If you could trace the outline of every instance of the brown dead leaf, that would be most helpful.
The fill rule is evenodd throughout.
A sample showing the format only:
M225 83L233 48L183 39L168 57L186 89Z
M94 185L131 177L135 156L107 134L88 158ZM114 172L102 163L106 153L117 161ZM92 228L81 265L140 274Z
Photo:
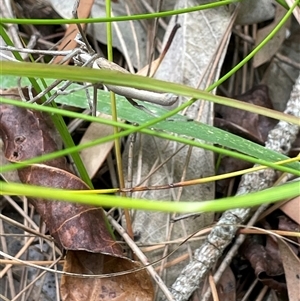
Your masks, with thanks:
M70 24L67 28L66 32L65 33L64 38L58 47L58 50L72 50L77 47L77 43L74 40L78 32L78 30L76 24ZM81 18L88 18L90 15L91 9L94 3L94 0L81 0L79 4L78 11L78 17ZM59 56L58 56L54 59L53 64L57 64L65 57ZM84 29L86 25L87 24L81 24L82 28ZM64 64L68 64L69 60L64 63ZM74 8L70 6L70 11Z
M286 284L284 283L284 279L285 278L281 279L284 273L278 250L277 246L272 238L268 237L266 246L264 246L262 242L258 236L248 236L246 240L241 249L243 256L248 259L252 266L259 281L278 292L284 292L286 289Z
M133 301L148 301L153 300L154 291L152 283L145 269L128 274L103 278L92 278L82 279L63 275L61 287L62 300L75 301ZM127 270L136 269L142 267L139 263L120 258L99 254L90 254L84 251L76 252L69 251L67 255L67 263L64 268L64 272L69 272L93 275L106 274L122 272Z
M60 246L68 250L86 250L92 252L101 252L118 256L122 256L122 248L114 242L107 228L106 220L102 209L98 207L94 207L70 203L60 202L52 202L42 199L31 199L32 203L45 222L50 232ZM4 143L4 152L7 159L12 162L19 162L49 153L57 150L55 142L49 134L49 130L45 115L37 111L33 111L10 105L0 104L1 119L0 122L2 138ZM24 183L29 184L47 187L71 189L89 189L87 185L79 178L69 172L65 158L59 158L45 162L45 164L37 164L18 170L20 180Z
M105 215L102 208L63 202L55 202L42 199L33 199L31 202L39 213L49 229L50 233L63 248L67 250L84 250L95 253L99 253L110 254L116 256L123 256L122 249L112 238L107 228ZM37 164L19 171L19 175L20 179L23 183L46 187L52 187L70 189L89 189L87 185L74 175L66 171L46 165L39 165Z
M283 215L278 217L279 222L278 227L279 230L290 231L296 232L300 232L300 225L296 223L289 217L285 215ZM296 210L297 212L297 207Z
M278 229L281 230L291 232L300 233L300 225L296 223L289 217L285 215L277 217L279 221L278 225ZM290 247L295 253L295 254L299 253L300 256L300 237L298 236L297 238L293 238L291 237L290 239L296 242L298 242L298 246L295 245L291 243L288 243Z
M114 141L110 141L105 143L97 145L93 147L87 148L81 151L80 155L90 178L93 178L97 171L101 167L107 156L112 149L114 145ZM80 142L82 144L113 134L113 127L104 124L96 123L91 123L85 132ZM111 119L111 116L101 113L97 114L97 116L102 118Z
M265 46L254 56L253 63L254 68L256 68L268 61L275 55L284 41L286 36L286 30L289 26L290 22L287 22ZM276 5L276 12L274 20L268 25L257 31L257 37L255 43L255 47L261 43L267 36L278 24L286 13L286 9L280 5Z
M283 204L280 208L285 214L293 220L299 225L300 225L300 196L297 197Z
M235 301L236 299L236 281L235 276L231 268L227 267L221 277L220 280L217 285L217 288L219 300L226 301Z
M65 266L65 271L92 274L119 272L136 268L139 264L124 257L122 247L112 238L103 209L98 207L34 198L31 202L47 226L51 235L55 238L57 244L68 251ZM49 116L39 112L1 103L0 108L0 135L3 141L5 157L11 162L20 162L58 150L56 143L50 134L52 130L48 121ZM64 301L85 300L152 300L153 293L151 280L146 271L142 271L107 280L74 278L70 277L63 278L62 292ZM28 184L65 189L85 190L89 188L84 182L69 171L65 158L58 158L39 164L34 164L19 170L18 174L21 182Z
M290 300L300 301L300 261L299 259L284 240L278 239L277 243L280 251L282 261L285 273L285 278L286 280L289 299Z

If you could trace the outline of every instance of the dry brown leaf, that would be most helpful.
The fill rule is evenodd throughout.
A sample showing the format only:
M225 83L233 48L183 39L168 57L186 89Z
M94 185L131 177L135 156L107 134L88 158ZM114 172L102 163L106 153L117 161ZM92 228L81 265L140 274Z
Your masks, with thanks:
M297 197L287 202L280 207L281 210L289 217L293 220L300 225L300 196Z
M289 299L290 300L296 301L300 301L300 261L299 259L284 240L278 238L277 242L280 252L284 270L285 272L285 278L286 280Z
M299 232L300 230L300 225L296 223L291 219L287 216L285 215L281 215L277 217L278 221L278 229L281 230L286 231ZM299 238L300 240L300 237Z
M271 59L273 56L279 49L286 37L286 29L289 25L288 21L267 44L254 56L253 63L254 68L258 67ZM285 15L286 11L281 5L277 5L275 17L272 23L265 27L257 31L257 38L255 42L255 47L263 41L266 37L274 28L282 18Z
M57 50L72 50L76 48L78 43L74 40L78 32L78 30L76 24L70 24L67 28L63 39L59 45ZM93 6L94 2L94 0L81 0L79 4L78 11L78 17L81 18L88 18L90 14L92 6ZM54 59L53 64L57 64L65 57L59 56L58 56ZM82 28L84 29L86 25L87 24L81 24ZM63 63L68 65L69 61L69 60L65 62ZM73 8L71 4L70 6L70 12Z
M279 292L284 292L286 289L286 284L280 281L280 277L278 277L283 275L283 269L278 250L277 246L273 239L267 236L267 242L265 247L262 241L260 241L261 237L257 236L251 236L249 235L246 239L241 249L243 256L248 259L251 265L254 270L258 280L269 287Z
M114 242L107 228L104 214L102 208L82 205L71 203L49 201L42 199L32 199L31 201L49 229L50 233L56 240L59 245L65 249L70 250L84 249L93 252L101 252L118 256L122 256L122 248ZM49 128L44 115L37 111L33 111L18 107L9 105L1 104L0 108L1 116L0 124L5 156L10 162L19 162L49 153L57 150L56 144L49 134ZM19 170L18 172L20 180L24 183L47 187L71 189L89 189L87 185L80 179L68 171L67 164L65 158L59 158L48 161L43 164L35 164Z
M217 285L217 288L219 299L223 301L234 301L237 299L236 296L236 288L237 290L235 276L231 268L227 267L221 277L220 280Z
M113 301L152 301L154 292L152 283L145 269L128 274L103 278L92 278L84 279L66 276L62 277L61 292L63 301ZM94 275L116 273L133 269L137 269L141 267L139 263L127 260L128 259L114 257L101 254L90 254L83 251L71 252L67 253L67 263L64 267L65 272ZM84 287L82 284L84 280Z
M138 264L124 257L122 247L112 238L103 209L98 207L35 198L30 200L46 224L50 233L55 239L58 245L68 251L65 270L90 274L94 267L97 273L105 273L118 272L136 268ZM20 162L58 150L56 143L51 136L50 124L48 120L49 116L39 112L1 103L0 108L0 135L3 141L5 158L12 162ZM69 172L65 158L58 158L39 164L34 164L17 171L21 182L34 185L64 189L90 189L83 181ZM142 296L135 300L151 300L153 294L151 281L146 271L142 270L141 272L129 274L123 277L111 280L107 286L116 296L120 296L119 300L134 300L132 296ZM98 291L93 292L90 288L91 279L69 278L65 280L62 289L64 296L64 301L75 300L108 300L107 296L99 298ZM73 290L80 293L74 300L73 296ZM78 266L86 267L78 272ZM103 294L106 288L100 285ZM114 257L121 259L116 261ZM107 270L109 266L112 270ZM70 280L72 285L69 285Z
M114 141L110 141L102 144L97 145L93 147L87 148L81 151L80 155L90 178L93 178L97 171L101 167L107 156L112 149L114 145ZM85 132L80 142L82 144L113 134L113 127L104 124L96 123L91 123ZM96 115L102 118L111 119L111 116L101 113Z

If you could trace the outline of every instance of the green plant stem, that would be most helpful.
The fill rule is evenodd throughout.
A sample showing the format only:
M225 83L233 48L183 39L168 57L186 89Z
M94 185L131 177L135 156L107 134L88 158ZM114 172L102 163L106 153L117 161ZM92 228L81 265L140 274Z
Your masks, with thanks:
M107 207L119 207L129 209L169 212L190 213L196 213L222 211L235 208L250 207L256 206L267 203L280 201L287 198L291 198L297 196L299 193L299 181L290 183L241 196L230 197L222 199L206 201L192 202L151 201L140 199L133 199L124 197L120 197L108 195L86 195L83 197L79 194L73 193L72 190L65 190L20 184L0 182L0 191L4 194L23 195L30 197L43 198L49 200L57 200L73 202L89 205Z
M125 184L123 174L122 163L121 150L120 139L115 137L114 142L114 146L116 157L117 169L118 173L119 185L121 188L125 188ZM107 56L109 61L113 61L112 40L112 26L111 22L107 22L106 24L107 40L107 50L108 56ZM112 120L116 122L117 122L118 118L117 113L117 107L115 93L111 91L110 92L111 104ZM106 16L107 18L111 18L111 0L106 0ZM117 135L119 131L119 127L114 125L113 129L114 135Z
M1 21L4 24L10 23L11 24L21 24L44 25L57 25L68 24L91 23L96 23L117 22L148 19L159 18L182 14L197 11L219 7L220 6L229 5L235 2L239 2L243 0L226 0L224 1L218 1L211 3L180 9L168 11L152 13L148 14L140 14L128 16L123 16L107 18L98 18L76 19L24 19L6 18L2 18Z

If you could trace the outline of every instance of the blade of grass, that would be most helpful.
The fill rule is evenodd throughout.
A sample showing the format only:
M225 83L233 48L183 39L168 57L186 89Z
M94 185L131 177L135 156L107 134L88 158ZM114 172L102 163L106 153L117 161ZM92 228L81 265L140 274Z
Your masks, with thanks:
M51 188L12 183L0 182L0 194L2 192L28 196L29 197L43 198L49 200L57 200L73 202L89 205L105 207L115 207L131 209L167 212L190 213L194 213L222 211L235 208L251 207L272 202L280 201L287 198L291 198L297 196L299 193L299 181L290 183L245 195L225 198L217 200L193 202L149 201L142 199L133 199L124 197L120 197L108 195L86 195L83 197L79 194L74 193L70 190L53 189Z
M117 85L124 86L153 91L153 90L161 92L170 92L175 94L193 98L194 99L203 99L228 106L237 108L270 117L276 119L286 121L298 125L300 124L300 118L251 104L232 99L210 94L210 93L176 83L172 83L155 79L132 74L128 74L107 70L92 69L69 66L62 66L46 65L27 63L1 62L0 64L2 74L22 76L35 76L43 78L51 78L98 83ZM187 103L173 110L161 117L161 121L171 117L192 103L188 101Z
M163 132L157 132L146 128L149 127L153 124L157 123L157 119L150 120L139 126L134 126L105 119L101 119L97 117L87 116L78 113L42 106L38 106L31 104L3 98L0 99L4 103L21 106L21 107L42 110L40 111L51 113L62 114L60 115L76 118L80 118L92 122L99 122L110 125L125 128L126 130L115 135L108 136L100 139L97 139L88 143L43 156L19 163L14 165L5 166L1 167L3 172L23 167L29 164L31 164L49 160L61 156L68 154L76 150L77 151L102 143L110 141L130 134L139 131L143 133L170 140L194 146L199 147L219 153L262 165L268 166L274 169L298 175L300 175L299 166L297 163L289 164L290 167L279 166L266 160L258 159L242 154L208 144L201 143L201 142L167 134ZM273 161L288 159L286 156L273 152L274 156ZM227 133L226 140L228 139L228 136L236 136L229 133ZM256 145L264 150L265 150L262 146ZM244 141L248 140L237 137ZM186 128L186 122L183 127Z

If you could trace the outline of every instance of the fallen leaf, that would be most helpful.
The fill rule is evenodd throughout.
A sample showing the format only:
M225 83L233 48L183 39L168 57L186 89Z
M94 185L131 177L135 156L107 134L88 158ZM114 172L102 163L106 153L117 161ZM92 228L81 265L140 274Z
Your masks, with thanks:
M78 43L74 40L78 32L78 29L76 24L69 24L65 32L64 37L59 45L58 44L57 50L72 50L76 48ZM87 18L89 17L91 10L92 7L94 3L94 0L80 0L78 10L78 18L82 19ZM63 56L58 56L53 59L53 64L59 64L59 62L65 57ZM80 25L84 31L86 24L84 23ZM73 7L73 2L71 6L70 4L70 11L72 11ZM69 60L64 62L64 64L68 64Z
M271 40L254 56L253 61L253 65L255 69L270 60L276 53L279 49L286 37L286 30L289 26L289 22L286 22ZM286 9L277 3L276 8L276 12L274 20L268 25L258 30L256 39L255 43L255 47L259 45L267 36L278 24L286 13Z
M112 149L114 145L114 141L104 143L85 149L80 152L81 157L90 178L93 178L97 171L101 167L107 156ZM113 134L113 127L106 125L98 123L91 123L83 135L79 144L83 144L94 140L99 138L108 136ZM111 119L111 116L102 113L97 114L97 116L102 118Z
M264 246L262 242L260 241L260 237L256 236L251 236L249 235L246 240L241 249L242 255L249 260L257 278L260 281L265 285L279 292L284 292L286 289L286 285L284 282L284 278L282 277L284 273L278 250L276 244L274 244L272 239L268 238L268 246Z
M116 273L120 272L121 275L102 278L97 277L84 279L67 276L62 277L61 289L62 299L70 301L134 301L152 301L154 292L152 283L145 269L123 275L121 273L128 270L141 268L140 264L123 258L119 258L100 254L90 254L84 251L74 252L72 251L67 253L67 263L64 267L64 272L71 272L79 274L83 274L94 275Z
M290 248L284 240L280 239L277 240L277 241L280 252L284 270L285 272L285 278L286 280L289 299L290 300L296 301L300 301L300 260Z
M300 196L297 197L283 204L280 208L285 214L293 220L299 225L300 225Z
M77 270L78 266L86 267L79 272L90 274L94 268L101 273L110 267L107 273L124 271L136 268L139 264L127 259L123 254L123 248L112 238L103 208L36 198L30 200L46 225L58 245L67 251L65 269L69 271ZM53 129L49 128L48 115L15 106L8 105L1 103L0 108L0 134L4 144L4 155L11 162L20 162L58 150L57 145L50 133ZM80 300L88 300L92 301L105 300L109 297L120 296L119 300L152 300L153 291L150 277L144 269L139 272L129 274L123 278L114 278L105 287L97 282L102 290L98 295L98 291L92 291L90 285L92 280L69 277L63 281L62 291L64 296L63 301ZM34 185L64 189L81 189L85 190L90 188L83 181L70 172L65 158L58 158L39 164L34 164L17 171L21 182ZM107 288L112 294L104 295ZM74 300L73 291L78 293ZM95 262L96 258L101 260ZM146 284L147 290L144 290Z

